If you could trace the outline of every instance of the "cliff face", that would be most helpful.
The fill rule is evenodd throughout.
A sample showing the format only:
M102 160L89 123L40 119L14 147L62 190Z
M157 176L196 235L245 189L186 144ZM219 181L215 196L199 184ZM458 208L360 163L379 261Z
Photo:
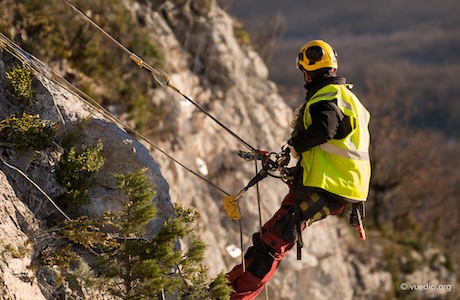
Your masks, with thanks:
M240 45L235 37L233 20L211 0L189 1L135 1L123 0L124 4L141 23L149 29L151 39L165 50L165 69L174 85L254 147L278 152L289 136L292 112L279 95L275 85L267 79L267 68L257 54L249 48ZM142 144L97 112L92 111L82 100L40 74L37 74L36 97L29 110L45 119L64 124L89 117L90 121L84 129L87 143L92 145L99 139L103 140L106 163L96 178L97 186L89 191L92 202L87 208L90 215L99 214L109 208L119 207L121 203L113 203L111 195L115 183L108 174L133 171L146 166L154 183L160 189L156 199L161 214L148 231L153 235L158 224L174 214L171 202L179 202L196 208L201 215L201 235L208 244L206 262L212 276L241 262L239 257L231 257L225 248L240 244L238 224L229 220L222 207L224 194L147 145ZM350 299L379 297L392 294L392 278L386 267L383 250L375 243L359 242L344 220L337 218L330 218L308 228L304 234L303 261L297 261L294 253L288 254L269 286L269 299ZM41 268L35 271L30 262L46 248L47 234L40 226L41 220L48 218L54 209L33 186L15 171L1 164L0 173L0 243L13 249L24 249L24 254L17 257L10 251L3 251L0 263L0 283L1 299L62 299L66 293L94 299L104 296L89 289L75 292L68 283L59 285L48 270ZM230 194L235 194L245 186L254 174L254 165L239 158L235 151L246 148L208 117L172 90L156 88L152 90L151 102L171 108L165 118L165 127L173 123L176 129L173 135L154 142L162 149ZM0 146L0 153L39 184L52 198L61 192L53 176L53 157L59 154L43 152L40 164L29 165L30 158ZM286 184L272 178L261 181L262 221L267 221L277 209L288 190ZM258 231L259 219L255 187L241 201L244 248L250 247L252 233ZM0 119L20 111L9 101L6 91L0 93ZM5 86L5 65L12 64L12 58L4 52L1 71L1 87ZM449 273L433 274L434 278L448 278Z
M37 282L36 275L30 268L32 259L34 246L28 236L38 233L39 224L36 218L27 206L17 198L4 173L0 171L0 205L2 208L0 215L0 238L2 242L2 257L0 265L0 273L1 275L0 288L1 299L46 299L43 294ZM11 254L13 253L4 250L8 248L13 249L23 249L26 253L20 256Z
M1 299L65 299L70 295L87 299L97 299L108 296L89 290L72 290L67 282L61 283L57 274L47 266L40 266L36 261L47 250L53 239L45 224L54 218L63 219L62 215L58 213L46 195L53 199L62 194L62 189L55 179L56 163L62 153L61 147L50 147L40 152L34 151L18 152L8 146L0 148L3 161L0 170L0 200L2 209L1 222L1 235L2 259L0 263L1 277ZM86 145L95 145L100 139L104 146L102 155L108 163L96 174L97 185L89 191L91 202L85 209L88 216L96 216L105 211L121 208L122 203L112 200L117 198L117 184L112 174L124 174L146 168L154 186L158 188L157 196L154 200L160 211L156 220L149 225L148 233L154 234L160 224L166 219L174 216L174 210L170 201L167 183L147 149L120 128L89 107L83 100L37 72L34 84L35 97L25 108L28 114L40 115L42 119L57 123L59 130L67 130L77 122L88 119L81 133L84 138L80 141ZM23 108L14 101L8 91L2 89L0 108L2 120L13 114L20 115ZM20 62L12 58L9 53L2 51L1 66L1 87L6 88L5 71ZM32 59L26 62L35 64L40 62ZM41 192L32 182L37 184Z
M167 57L166 65L174 71L171 79L199 104L208 107L211 114L256 148L278 151L289 137L292 112L280 97L274 84L267 80L267 69L260 57L249 48L239 45L234 36L232 19L211 1L199 1L195 3L207 3L198 10L194 1L180 5L166 1L158 12L139 7L131 6L133 13L147 20L146 25L153 30L163 29L156 39L166 48L177 50L177 55ZM346 254L340 246L337 220L332 219L310 227L305 234L304 260L297 261L294 253L290 253L283 262L277 274L269 286L269 294L272 299L300 299L304 298L327 299L339 298L352 299L353 289L345 258ZM254 163L242 161L235 153L238 149L247 150L210 119L190 105L181 106L174 120L178 123L174 146L165 144L175 157L198 169L198 162L203 161L207 167L209 179L230 193L235 194L245 186L254 174ZM239 246L239 231L238 224L229 220L222 209L223 195L179 167L171 164L161 157L155 156L165 165L171 166L162 170L171 187L170 193L173 199L196 207L201 214L204 230L202 234L209 243L207 260L211 271L230 270L232 266L240 262L240 257L232 258L225 249L232 244ZM263 222L267 221L278 208L281 201L288 191L287 186L279 180L268 178L260 183ZM258 231L259 221L256 193L254 187L245 196L241 203L245 248L251 245L252 233ZM180 99L177 95L163 96L164 90L159 90L155 97L164 97L167 102L171 96L178 105ZM384 273L381 282L388 282L389 275ZM188 57L189 67L185 64Z

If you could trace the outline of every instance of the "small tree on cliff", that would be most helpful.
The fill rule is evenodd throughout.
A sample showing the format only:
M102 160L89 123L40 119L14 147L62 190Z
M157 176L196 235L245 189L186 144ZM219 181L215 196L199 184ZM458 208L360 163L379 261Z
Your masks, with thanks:
M145 226L155 217L157 210L152 201L155 193L150 184L144 170L125 175L115 175L118 181L119 186L127 198L126 203L121 211L107 214L104 219L118 232L117 243L118 247L108 255L104 255L105 276L114 284L109 289L113 294L125 299L152 299L169 294L177 294L180 298L193 299L229 299L229 292L222 274L217 277L213 284L209 285L207 277L207 270L202 264L204 257L205 245L203 241L197 238L193 239L186 251L181 251L178 246L178 240L190 235L197 227L198 213L192 209L184 209L180 206L176 206L177 217L166 221L161 227L157 235L151 241L141 237L145 234Z
M125 204L120 211L106 213L99 219L89 219L85 217L67 222L62 231L63 237L70 241L72 245L82 245L91 252L97 259L90 261L100 261L97 265L93 264L94 273L100 274L99 279L94 280L108 289L110 293L123 299L162 299L163 296L172 295L179 299L196 300L228 300L230 292L225 276L221 273L211 283L207 275L207 268L201 264L204 258L205 244L201 239L192 237L192 232L197 230L198 213L192 209L185 209L179 205L175 205L177 216L163 223L155 237L150 240L145 237L145 227L156 215L157 209L154 205L153 200L155 193L144 170L126 175L115 175L120 189L126 198ZM70 247L66 245L65 265L63 269L68 270L69 264L67 260L78 261ZM178 240L183 238L192 239L185 251L180 250ZM56 258L49 264L56 265Z

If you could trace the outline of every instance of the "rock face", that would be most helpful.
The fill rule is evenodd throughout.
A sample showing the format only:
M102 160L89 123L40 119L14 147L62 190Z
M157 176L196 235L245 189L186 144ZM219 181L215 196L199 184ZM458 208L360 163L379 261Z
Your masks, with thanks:
M209 112L255 148L279 151L289 137L292 111L280 97L274 84L267 80L267 69L260 57L249 48L240 46L233 35L233 20L210 0L211 9L195 11L191 2L183 1L181 5L167 1L156 11L150 11L140 6L131 6L133 14L144 19L147 26L157 33L157 42L167 49L174 49L174 55L168 57L166 65L174 72L171 78L173 83L200 105L208 108ZM353 293L345 259L345 254L338 243L337 220L332 219L310 227L305 234L304 261L297 261L294 252L288 255L269 286L270 299L331 299L335 298L352 299ZM175 145L162 144L177 158L198 170L197 158L207 166L209 179L230 193L235 194L245 186L255 173L253 163L243 161L234 154L238 149L247 150L209 118L191 105L183 105L177 113L178 130L174 137ZM238 223L230 222L222 208L224 195L177 166L172 165L163 158L156 156L162 166L170 166L161 170L170 184L172 199L196 207L201 214L204 230L202 234L209 243L207 261L212 273L230 269L240 261L240 257L232 258L225 250L230 245L240 245ZM267 221L278 208L280 202L288 191L287 185L278 180L269 178L260 183L263 222ZM252 233L258 231L259 220L255 187L247 193L241 203L245 247L250 247ZM175 94L162 95L170 91L159 90L154 101L163 96L167 102L171 96L178 104L181 99ZM180 58L189 57L188 62ZM215 255L217 250L222 255Z
M0 262L0 290L4 291L1 299L67 299L63 296L85 297L89 299L111 299L106 295L101 295L93 291L72 291L66 283L59 283L54 272L46 267L40 267L32 273L31 259L46 250L46 245L53 239L41 224L44 220L55 217L62 218L42 193L26 179L25 175L38 185L49 197L53 198L62 193L62 189L56 181L54 175L56 160L61 153L59 148L50 148L40 152L28 151L22 154L7 147L0 147L0 154L13 168L1 163L0 172L1 182L0 186L1 228L0 234L3 259ZM34 84L35 97L27 106L27 113L38 114L44 119L59 123L58 129L67 129L77 122L89 118L89 122L84 126L82 144L95 145L100 139L104 146L102 155L108 163L96 174L97 186L88 191L92 202L86 208L86 213L90 216L100 215L104 211L121 208L122 202L117 203L112 199L119 199L116 181L112 174L126 174L144 168L158 191L154 200L159 210L158 218L148 225L148 234L153 235L166 219L174 216L174 210L168 192L168 185L161 173L158 165L144 146L119 127L89 107L84 101L37 72ZM1 120L12 114L19 114L20 108L2 87L2 97L0 102ZM2 75L0 85L5 88L5 69L17 63L7 52L3 52L0 71ZM12 168L20 169L23 174Z
M278 94L275 84L267 80L268 71L260 57L248 47L241 46L233 35L233 19L218 7L214 0L186 1L138 1L122 0L125 5L150 31L152 40L165 50L166 70L172 83L253 147L278 152L289 136L292 111ZM154 234L158 224L174 214L171 202L179 202L196 208L201 213L201 235L209 245L206 259L211 275L230 270L241 258L229 256L226 247L240 244L238 224L229 220L222 207L224 194L175 163L155 149L145 146L97 112L93 111L79 98L43 76L37 73L36 100L29 108L44 119L67 124L89 117L91 122L85 127L85 143L95 144L99 138L104 142L103 155L106 159L106 164L97 176L98 186L90 190L92 204L88 206L88 214L97 214L121 204L112 202L111 194L115 183L108 174L133 171L147 166L151 178L160 191L155 199L160 209L159 218L149 227L149 233ZM269 299L351 299L392 298L393 294L392 276L386 269L382 249L359 241L343 219L329 218L308 228L304 234L303 261L297 261L294 252L287 255L269 286ZM0 244L2 250L0 264L0 299L66 299L63 295L71 295L91 299L111 299L88 289L81 291L72 290L67 284L59 285L47 269L34 270L30 264L33 257L46 247L47 233L41 232L40 222L56 211L20 174L0 164ZM230 194L235 194L245 186L254 174L254 165L239 158L235 151L246 148L203 113L175 92L166 88L155 88L151 102L175 107L165 119L175 123L177 130L174 135L155 142L163 150ZM9 149L0 147L0 154L29 175L52 197L60 193L59 188L52 176L55 153L44 151L42 163L30 165L31 157L19 156ZM262 221L266 222L277 209L288 190L286 185L277 179L269 178L260 183ZM245 248L250 246L252 233L259 230L259 215L255 188L252 188L241 201L243 240ZM0 89L0 119L19 111L8 99L6 91ZM1 61L0 86L4 87L4 64L10 64L13 59L4 53ZM376 259L369 259L368 252L376 252ZM16 257L20 248L22 255Z
M26 205L17 198L14 191L9 184L6 175L0 172L0 213L0 237L2 253L1 252L0 275L0 299L47 299L43 294L41 289L37 281L37 277L30 268L30 266L34 252L34 242L28 237L40 233L38 221Z

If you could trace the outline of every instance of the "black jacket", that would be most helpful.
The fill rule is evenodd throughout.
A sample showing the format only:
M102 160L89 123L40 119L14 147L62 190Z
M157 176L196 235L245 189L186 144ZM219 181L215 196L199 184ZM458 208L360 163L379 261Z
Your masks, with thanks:
M288 144L293 146L298 153L307 151L313 147L324 143L334 138L337 139L343 138L349 134L351 130L350 122L348 117L343 115L336 104L330 101L321 101L310 106L310 114L312 118L312 123L306 130L303 125L303 117L306 104L317 91L327 85L332 84L346 84L345 78L339 77L328 77L305 84L307 90L306 101L302 108Z

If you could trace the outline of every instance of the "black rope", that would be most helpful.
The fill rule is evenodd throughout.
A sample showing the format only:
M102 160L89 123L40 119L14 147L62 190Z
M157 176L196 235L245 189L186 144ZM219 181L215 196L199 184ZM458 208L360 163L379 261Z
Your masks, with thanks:
M149 72L162 87L167 86L178 93L197 108L205 114L226 131L240 143L255 153L258 153L257 149L252 146L220 121L199 105L189 97L183 93L171 83L167 75L163 72L157 70L143 61L143 59L132 52L114 38L82 12L67 0L64 1L80 16L108 38L126 53L129 54L130 58L141 68ZM121 124L150 145L186 170L193 174L224 194L228 196L231 195L221 188L194 171L180 162L139 133L125 124L120 120L111 114L101 106L97 104L98 110L103 112L102 113L117 123ZM240 236L242 233L242 225L240 219L239 223L240 229ZM241 237L241 247L243 252L242 235ZM96 104L93 100L91 104ZM243 269L244 267L244 257L243 259ZM91 99L89 96L87 99Z
M55 83L66 88L70 92L78 96L97 111L116 124L120 125L125 130L143 140L154 148L179 165L191 173L204 181L227 196L231 195L230 194L218 186L180 162L172 156L153 143L148 139L105 109L103 106L98 103L85 93L78 89L65 79L58 75L52 70L43 65L35 63L36 58L22 51L10 40L2 34L0 32L0 40L4 46L2 47L8 52L22 62L27 65L37 74L45 75L46 78Z
M160 85L164 87L166 86L177 92L184 98L205 114L226 131L239 142L257 155L258 155L257 149L252 146L231 130L202 107L199 105L189 97L183 93L171 83L167 75L163 71L158 71L148 64L144 62L142 58L130 51L87 16L67 0L64 1L85 20L111 40L125 52L130 55L130 58L141 68L149 72ZM197 176L212 186L226 195L229 196L230 194L208 180L187 167L156 146L139 134L138 136L142 138L153 147L165 155L188 171ZM239 223L240 233L241 251L245 250L243 247L242 224L240 218ZM243 269L245 269L245 264L244 257L242 254L242 261Z
M169 77L162 71L158 71L153 67L143 61L143 59L128 49L87 16L71 3L67 0L64 0L76 13L98 30L102 33L113 42L120 48L125 52L130 55L130 57L139 67L144 69L150 73L160 85L164 87L166 86L170 88L178 93L197 108L204 113L220 126L238 141L246 147L252 151L256 152L257 150L235 133L231 130L202 107L195 102L189 97L183 93L176 87L171 83Z
M181 93L180 93L183 97L189 101L196 107L199 109L214 121L219 125L231 135L238 141L245 146L250 150L256 153L257 153L257 149L256 149L231 130L221 122L209 113L203 108L193 101L187 96Z

